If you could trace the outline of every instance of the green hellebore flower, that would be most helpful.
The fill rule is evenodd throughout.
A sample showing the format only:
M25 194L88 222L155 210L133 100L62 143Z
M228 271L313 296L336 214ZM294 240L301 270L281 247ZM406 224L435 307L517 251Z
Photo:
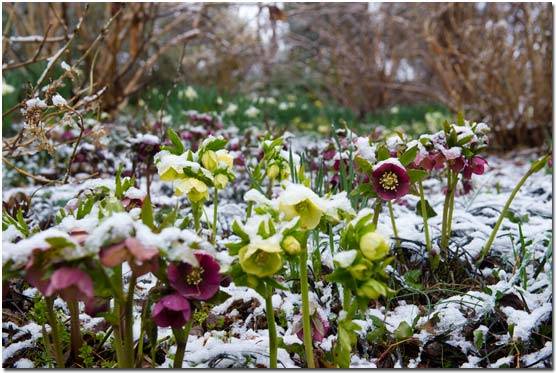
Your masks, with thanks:
M296 255L302 250L301 245L297 239L292 236L288 236L283 240L282 245L283 249L289 254L292 255Z
M238 254L239 258L239 262L244 272L259 277L267 277L271 276L280 270L282 267L281 249L279 245L274 245L262 242L257 245L252 243L240 249Z
M390 289L384 284L378 281L373 279L369 279L361 286L357 290L358 296L365 297L371 299L377 299L381 296L384 296L390 292Z
M366 278L366 273L368 269L366 265L362 263L358 263L347 268L347 269L354 278L358 280L362 280Z
M193 178L186 178L184 179L178 179L175 183L176 195L180 196L186 193L191 202L199 202L207 198L208 198L208 189L207 185L203 182L197 179Z
M211 171L215 170L218 166L218 158L215 152L211 150L208 150L202 155L201 160L202 166Z
M228 151L224 149L222 149L215 152L218 162L223 163L225 164L228 169L229 169L233 168L234 158L230 155Z
M368 232L361 237L360 242L360 249L362 253L367 259L372 260L378 260L382 258L387 255L389 251L389 247L384 237L380 234L376 232Z
M286 189L280 197L279 210L284 213L287 220L291 220L299 215L300 228L304 230L311 230L318 226L324 213L321 200L311 189L299 184L289 184Z
M224 189L229 181L227 176L223 174L217 174L214 178L214 186L218 189Z

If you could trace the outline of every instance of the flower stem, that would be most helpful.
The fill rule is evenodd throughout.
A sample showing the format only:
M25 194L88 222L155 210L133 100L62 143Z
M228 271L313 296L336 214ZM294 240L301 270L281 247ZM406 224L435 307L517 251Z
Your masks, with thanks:
M377 228L379 215L382 207L382 203L380 199L377 198L374 206L373 217L373 223L376 228Z
M449 212L454 190L453 185L453 176L452 171L448 168L448 173L447 188L444 205L443 212L442 228L441 239L441 249L447 250L448 246L449 234L448 230L449 222Z
M176 352L174 357L174 361L173 368L178 369L182 368L186 347L190 331L192 324L193 318L191 318L183 328L173 328L173 333L176 340Z
M269 338L270 367L272 369L277 369L277 336L276 325L272 301L273 290L272 286L267 286L265 300L266 315L268 328Z
M391 201L388 201L388 206L391 223L395 239L396 239L396 244L399 248L400 244L397 227L396 225L395 218Z
M513 200L521 188L529 177L533 174L538 171L535 167L535 163L528 171L520 180L514 188L511 193L503 208L495 225L487 241L480 254L479 261L477 266L481 263L488 254L499 229L502 223Z
M127 297L125 305L125 324L124 345L127 363L131 369L134 365L134 349L133 326L134 322L133 311L133 302L134 292L136 284L136 276L132 273L129 284L128 289Z
M453 214L455 205L455 192L458 181L458 174L454 173L452 183L450 203L448 213L447 237L447 238L451 237L452 227Z
M53 345L55 358L58 368L64 368L65 363L63 355L62 346L60 338L59 329L59 322L54 310L54 299L51 297L46 297L46 306L48 321L51 326L52 338Z
M194 221L194 225L195 231L198 235L200 232L201 228L200 224L201 212L200 204L198 203L192 203L192 210Z
M418 183L420 198L421 209L421 213L423 220L425 238L427 251L430 253L432 248L429 229L428 222L428 218L427 207L425 198L424 193L424 189L421 181L418 182Z
M300 254L300 283L302 299L302 308L303 330L303 335L306 359L308 368L315 368L313 352L312 337L311 329L309 299L307 264L307 245L305 241Z
M218 190L215 186L214 190L213 205L214 206L213 213L213 227L212 242L213 246L216 242L217 228L217 217L218 197Z
M332 226L329 224L328 225L329 244L330 250L331 255L334 255L334 235Z
M79 351L82 346L83 342L80 329L79 313L78 300L71 300L66 302L69 310L70 316L70 328L71 350L71 354L75 360L79 355Z

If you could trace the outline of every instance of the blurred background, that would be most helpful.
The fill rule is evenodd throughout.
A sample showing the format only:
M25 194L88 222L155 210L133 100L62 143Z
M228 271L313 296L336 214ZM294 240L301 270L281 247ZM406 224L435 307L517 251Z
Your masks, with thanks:
M463 111L469 119L485 121L491 125L493 146L500 150L551 143L552 129L553 7L546 3L371 3L267 3L263 4L95 3L2 3L3 43L3 136L14 135L11 125L19 120L18 103L29 97L38 81L52 79L43 72L61 75L66 65L72 67L59 91L63 96L76 102L102 90L97 109L99 119L112 120L122 113L154 112L170 117L173 122L182 121L187 110L221 113L228 122L243 128L254 122L270 127L328 133L331 124L342 121L361 132L379 125L419 132L438 126L457 111Z

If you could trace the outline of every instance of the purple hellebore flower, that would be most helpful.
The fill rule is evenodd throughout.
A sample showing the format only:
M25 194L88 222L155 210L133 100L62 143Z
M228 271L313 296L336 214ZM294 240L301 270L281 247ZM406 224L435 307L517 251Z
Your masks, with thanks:
M317 342L322 342L327 335L330 328L328 320L320 315L319 311L315 311L311 317L311 329L312 339ZM295 320L293 329L299 339L303 341L303 328L301 315L298 315Z
M163 327L181 328L188 322L191 316L191 308L187 299L176 293L171 294L163 297L155 304L151 315L156 325Z
M149 272L155 272L158 268L158 249L153 246L145 246L140 241L132 237L130 237L121 242L101 249L99 255L101 263L107 267L114 267L126 261L127 261L137 277Z
M168 267L167 273L170 285L183 296L190 299L203 300L207 300L213 297L219 289L221 277L219 273L220 267L218 263L212 256L204 252L198 251L194 253L200 265L195 267L187 263L171 263Z
M89 316L94 317L98 314L103 312L107 312L109 309L109 300L104 298L96 297L95 297L86 301L84 310L86 314L91 315Z
M50 282L44 294L47 296L51 296L55 294L60 294L61 298L67 301L88 301L94 297L93 283L91 277L86 273L78 268L68 267L61 267L55 271L50 278Z
M485 166L489 165L488 164L487 161L483 158L478 156L474 156L474 157L467 161L465 166L463 169L463 175L465 179L470 179L472 175L472 174L481 175L485 172Z
M29 261L26 265L25 270L25 280L32 286L36 288L43 294L45 294L50 284L50 279L45 279L45 268L42 262L37 256L41 250L33 250L33 253Z
M376 192L381 199L389 201L399 198L405 195L409 192L410 184L409 176L405 168L395 159L391 159L381 162L375 167L372 173L372 181Z

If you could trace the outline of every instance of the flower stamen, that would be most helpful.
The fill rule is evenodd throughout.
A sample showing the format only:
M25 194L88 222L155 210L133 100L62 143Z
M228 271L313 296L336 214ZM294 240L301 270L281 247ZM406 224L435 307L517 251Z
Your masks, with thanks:
M386 190L392 191L397 189L399 183L398 178L398 177L395 173L391 171L386 171L380 178L379 182L382 187Z
M185 282L189 285L198 285L202 280L202 276L204 272L204 268L200 267L193 267L185 276Z

